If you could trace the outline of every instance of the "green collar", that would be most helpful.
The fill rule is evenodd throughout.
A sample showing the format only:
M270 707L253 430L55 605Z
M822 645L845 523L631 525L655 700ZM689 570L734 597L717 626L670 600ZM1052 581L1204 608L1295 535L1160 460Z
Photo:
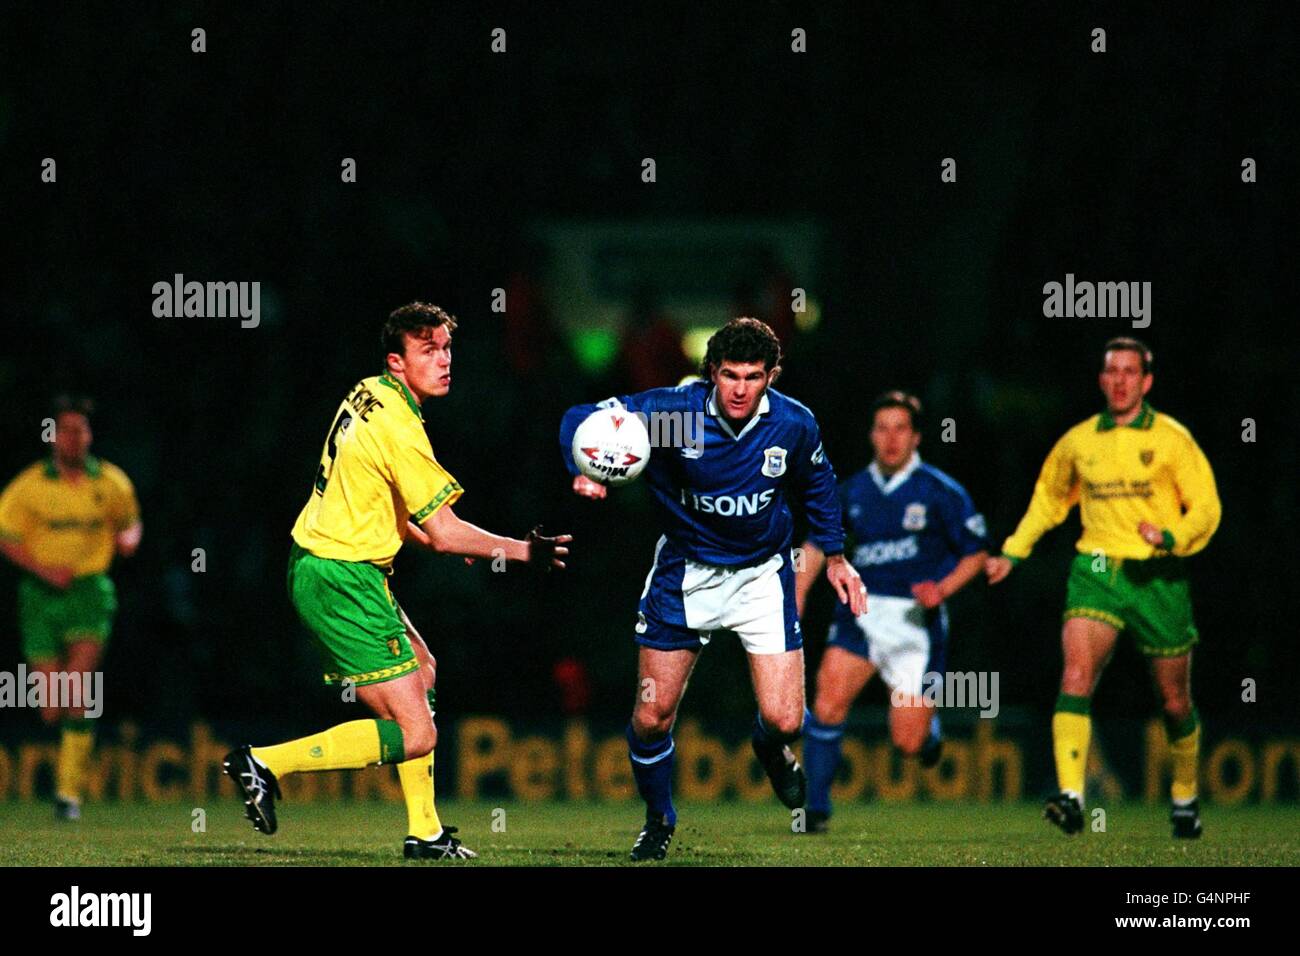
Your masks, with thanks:
M392 376L389 372L385 371L380 377L380 383L400 392L403 396L408 406L420 421L424 421L421 409L410 391L404 383Z
M1142 430L1148 430L1152 427L1156 414L1147 401L1143 400L1140 412L1127 427ZM1100 414L1097 429L1100 432L1116 428L1116 423L1108 407Z
M102 471L100 461L95 456L87 455L84 468L87 475L91 478L98 478ZM60 475L52 455L45 460L44 473L47 478L57 479Z

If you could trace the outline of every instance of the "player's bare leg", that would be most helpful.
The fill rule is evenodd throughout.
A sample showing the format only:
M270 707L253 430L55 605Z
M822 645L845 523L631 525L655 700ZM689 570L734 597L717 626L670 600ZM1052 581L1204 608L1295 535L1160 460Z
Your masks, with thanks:
M929 736L935 708L920 696L903 695L898 703L891 702L889 713L889 721L892 743L904 756L914 756L920 753Z
M752 742L754 752L767 773L775 791L782 803L792 810L803 807L807 796L806 776L788 745L799 739L802 733L805 708L804 685L804 660L802 648L773 654L748 654L751 677L758 705Z
M829 724L840 724L846 721L853 703L877 671L875 665L868 659L837 646L831 645L826 650L822 658L816 678L816 690L812 712L819 722Z
M474 858L477 854L462 845L455 835L457 827L443 826L436 809L434 771L437 731L434 715L435 704L436 662L427 646L406 615L399 609L399 614L405 626L408 639L420 665L417 672L434 736L434 748L426 755L409 757L398 765L398 772L408 812L408 834L404 842L403 855L408 859Z
M86 715L84 695L80 706L59 706L53 701L47 701L47 707L42 709L42 719L48 724L59 723L61 727L60 743L56 767L56 789L55 798L56 814L62 819L79 820L84 779L94 744L94 723ZM49 666L81 682L81 674L92 675L99 667L102 656L102 645L98 640L71 638L66 645L63 659ZM82 683L83 694L88 687Z
M1161 700L1173 766L1171 790L1173 836L1183 838L1198 838L1202 832L1197 795L1200 735L1199 718L1191 696L1191 651L1176 657L1154 657L1150 659L1150 668L1156 690Z
M1059 793L1047 801L1043 816L1069 834L1078 833L1083 827L1082 811L1085 786L1085 773L1091 731L1090 700L1100 676L1113 652L1118 634L1117 628L1108 622L1085 617L1072 617L1065 622L1062 632L1064 664L1058 699L1052 725Z
M28 663L28 674L41 674L47 688L53 686L53 676L57 673L65 670L60 660L47 660ZM45 705L40 708L40 718L45 725L52 727L58 724L63 714L62 709L47 698Z
M274 800L280 796L277 778L289 773L361 768L381 763L402 763L408 758L429 755L437 740L427 702L424 679L418 668L386 681L348 688L365 707L375 715L373 719L354 719L309 736L270 746L243 745L230 752L223 761L223 769L236 783L244 801L246 814L256 829L269 835L276 831Z
M808 779L807 813L804 832L811 834L826 832L831 814L830 788L840 761L841 744L848 715L854 701L876 673L876 668L868 658L832 644L826 648L817 672L811 720L806 728L803 746L803 761Z
M676 813L671 800L671 787L674 749L671 731L676 719L677 710L698 657L698 649L663 650L641 646L638 650L638 677L635 702L627 733L631 766L639 791L647 806L646 822L631 851L632 860L664 859L675 827Z

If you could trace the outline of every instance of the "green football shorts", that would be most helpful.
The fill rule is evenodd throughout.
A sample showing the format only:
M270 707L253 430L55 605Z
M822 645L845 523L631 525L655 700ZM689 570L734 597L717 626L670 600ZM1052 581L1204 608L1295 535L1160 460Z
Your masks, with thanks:
M1182 559L1170 556L1143 560L1123 560L1106 557L1103 570L1094 570L1094 564L1101 566L1103 559L1086 554L1076 554L1069 573L1064 619L1083 617L1103 621L1131 634L1139 650L1148 657L1171 657L1187 654L1199 638L1193 620L1189 585Z
M110 578L102 572L74 579L66 590L60 590L30 575L23 575L18 588L18 609L24 659L33 664L56 661L62 658L68 644L87 640L103 644L107 642L117 605L116 590Z
M384 572L372 564L319 558L294 543L291 549L287 578L288 592L301 620L313 633L322 652L326 670L323 676L326 685L347 682L360 686L393 680L419 668Z

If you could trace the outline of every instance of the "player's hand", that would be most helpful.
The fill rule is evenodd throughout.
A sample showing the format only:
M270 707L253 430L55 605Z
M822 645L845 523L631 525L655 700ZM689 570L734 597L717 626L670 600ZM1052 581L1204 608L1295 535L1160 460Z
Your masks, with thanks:
M985 566L985 571L989 585L997 584L1007 577L1014 565L1010 559L1004 556L991 556L986 559Z
M921 606L927 610L935 608L942 604L945 597L939 585L933 581L922 581L911 586L911 593Z
M856 570L841 554L827 559L826 576L839 598L840 602L848 605L852 613L856 618L867 611L867 590Z
M526 537L529 553L528 563L539 571L548 572L554 568L564 569L567 565L560 559L568 555L569 549L564 546L572 541L572 535L566 534L554 536L546 536L542 534L542 526L538 525L532 529Z
M66 566L46 566L41 575L42 579L52 586L60 590L67 590L70 586L74 576L73 568Z
M1159 548L1163 548L1163 531L1152 523L1144 521L1138 525L1138 532L1145 541L1154 547Z
M607 495L608 491L607 487L583 475L579 475L574 478L572 489L578 495L595 500L604 499Z

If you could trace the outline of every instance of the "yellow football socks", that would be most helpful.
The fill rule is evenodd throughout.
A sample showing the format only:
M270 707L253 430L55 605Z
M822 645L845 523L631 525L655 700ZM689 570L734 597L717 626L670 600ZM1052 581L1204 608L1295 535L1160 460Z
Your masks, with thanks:
M56 796L63 799L79 802L82 793L88 762L94 743L93 723L83 718L70 718L62 722L60 743L56 765Z
M1200 734L1199 715L1194 707L1189 716L1176 724L1166 720L1166 726L1172 763L1171 798L1175 804L1186 804L1197 798L1198 790L1198 774Z
M425 756L404 761L398 765L398 772L408 812L408 834L423 840L430 840L441 834L442 826L435 807L433 772L434 756L432 752Z
M1074 793L1082 803L1084 798L1086 762L1089 748L1091 723L1089 712L1090 698L1060 693L1052 723L1054 750L1058 784L1061 791Z
M310 736L272 746L251 748L251 754L278 777L291 773L363 768L376 763L399 763L404 759L401 730L395 721L365 719L346 722Z

